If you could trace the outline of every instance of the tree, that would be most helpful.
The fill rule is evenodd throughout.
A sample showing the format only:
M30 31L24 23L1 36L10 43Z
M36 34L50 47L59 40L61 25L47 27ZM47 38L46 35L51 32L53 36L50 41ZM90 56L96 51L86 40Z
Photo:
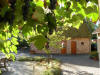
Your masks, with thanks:
M62 26L68 24L77 28L79 27L80 23L82 23L84 18L86 18L86 17L90 19L91 18L93 22L97 21L98 17L98 5L97 7L98 1L96 0L43 0L45 1L41 0L0 0L0 50L8 57L12 56L14 60L14 57L13 52L17 53L17 49L16 45L18 44L17 38L19 35L19 33L21 33L26 37L24 38L30 42L32 42L33 41L35 46L40 50L45 47L45 42L46 44L49 40L48 39L48 34L52 35L54 31L55 31L57 26Z

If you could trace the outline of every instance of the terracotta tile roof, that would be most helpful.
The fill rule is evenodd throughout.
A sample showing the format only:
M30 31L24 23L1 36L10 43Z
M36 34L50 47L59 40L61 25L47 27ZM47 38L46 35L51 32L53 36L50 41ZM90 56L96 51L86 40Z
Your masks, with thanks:
M100 28L98 28L91 34L95 34L100 33Z

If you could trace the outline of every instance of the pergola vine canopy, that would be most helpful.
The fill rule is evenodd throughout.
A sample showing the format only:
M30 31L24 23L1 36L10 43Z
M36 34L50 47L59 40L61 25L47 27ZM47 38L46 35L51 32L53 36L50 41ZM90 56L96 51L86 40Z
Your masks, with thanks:
M14 52L17 53L17 49L16 45L18 44L17 39L17 38L19 35L19 33L22 33L29 42L33 41L38 49L42 49L47 41L48 41L47 35L49 34L51 35L58 25L59 26L63 25L62 26L67 23L77 28L79 27L80 23L83 23L83 19L87 18L92 20L94 22L98 20L98 1L96 0L0 0L0 50L9 57L10 56L14 57L12 53ZM36 39L38 38L42 40L40 40Z

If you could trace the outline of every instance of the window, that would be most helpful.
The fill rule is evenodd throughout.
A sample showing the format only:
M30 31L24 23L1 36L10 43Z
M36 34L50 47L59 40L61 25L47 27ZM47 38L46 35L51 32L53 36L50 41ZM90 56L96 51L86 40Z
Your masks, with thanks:
M81 42L81 45L84 45L84 42Z

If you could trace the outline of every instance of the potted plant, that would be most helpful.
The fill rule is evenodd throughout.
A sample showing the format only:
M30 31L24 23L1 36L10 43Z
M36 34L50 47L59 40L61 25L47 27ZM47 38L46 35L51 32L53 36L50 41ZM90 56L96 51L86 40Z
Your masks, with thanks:
M62 45L61 54L66 54L66 50L65 41L62 41Z
M99 57L97 52L91 52L90 57L91 59L95 60L99 60L99 58L97 57Z

